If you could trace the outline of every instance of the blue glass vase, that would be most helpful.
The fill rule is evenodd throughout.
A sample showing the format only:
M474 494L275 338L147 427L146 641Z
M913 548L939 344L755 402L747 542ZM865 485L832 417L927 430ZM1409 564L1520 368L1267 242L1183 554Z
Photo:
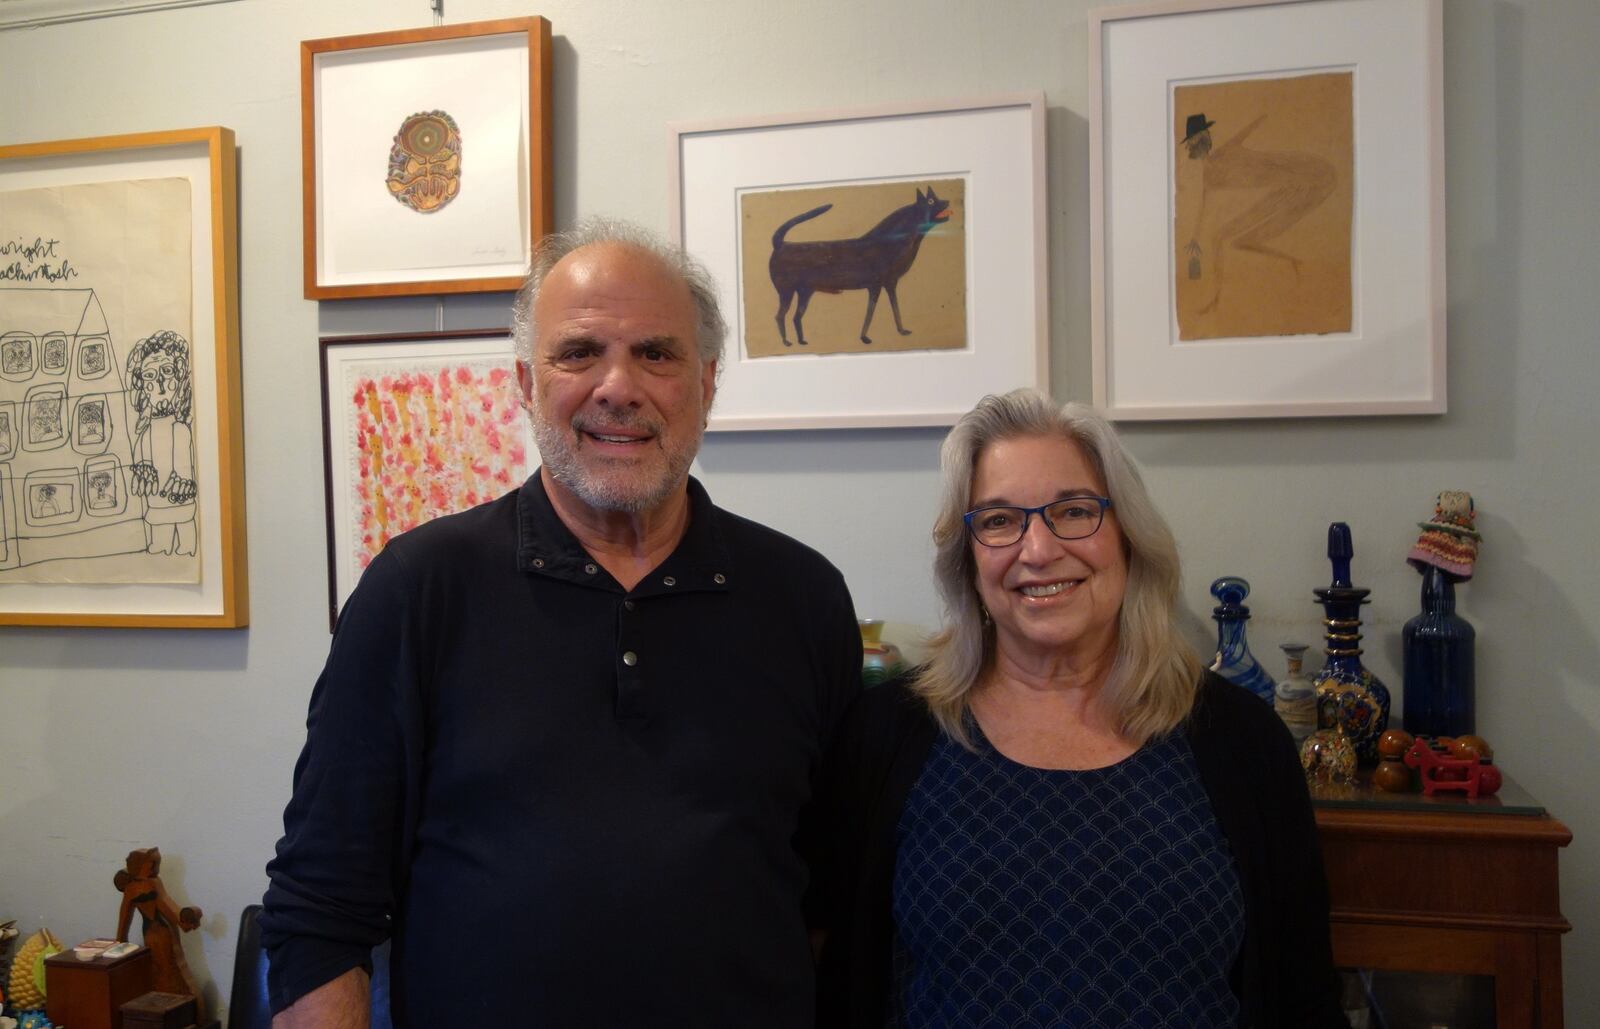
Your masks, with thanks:
M1250 591L1249 583L1242 578L1226 576L1213 581L1210 592L1221 602L1212 612L1219 628L1217 655L1211 669L1223 678L1253 693L1269 705L1273 703L1276 684L1250 651L1246 640L1245 623L1250 617L1249 608L1242 603Z
M1439 567L1429 565L1424 568L1421 595L1422 612L1408 621L1403 628L1403 665L1404 727L1414 735L1453 736L1475 733L1475 630L1471 624L1455 613L1454 579Z
M1316 676L1316 684L1319 728L1337 728L1350 739L1361 762L1377 762L1377 742L1388 725L1392 699L1388 688L1362 664L1360 606L1366 603L1371 590L1351 586L1350 572L1353 544L1348 524L1336 522L1329 526L1327 554L1333 571L1330 586L1313 590L1325 613L1325 663Z

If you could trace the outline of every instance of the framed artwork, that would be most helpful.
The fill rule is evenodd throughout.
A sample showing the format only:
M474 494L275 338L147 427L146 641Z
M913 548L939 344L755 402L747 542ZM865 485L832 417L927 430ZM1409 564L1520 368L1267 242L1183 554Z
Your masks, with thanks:
M213 127L0 147L0 624L233 628L248 624L237 282L237 181L234 136L227 128Z
M1442 413L1446 406L1441 4L1438 0L1184 0L1091 11L1091 311L1095 403L1117 419L1180 419Z
M511 338L505 329L333 337L320 340L328 543L330 628L364 568L394 536L431 519L489 501L522 484L538 465L537 452L520 404Z
M932 104L888 106L670 125L674 238L714 272L730 329L721 382L708 427L712 430L949 425L985 394L1027 385L1047 387L1048 300L1045 207L1045 104L1041 93Z
M306 41L301 44L302 147L305 297L317 299L515 290L527 274L532 245L551 228L551 171L550 26L544 18L530 17Z

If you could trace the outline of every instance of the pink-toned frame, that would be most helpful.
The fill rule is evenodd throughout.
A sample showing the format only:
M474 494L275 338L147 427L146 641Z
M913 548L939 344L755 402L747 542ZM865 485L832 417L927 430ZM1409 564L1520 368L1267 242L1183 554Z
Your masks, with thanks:
M1446 409L1445 226L1442 109L1442 6L1440 0L1179 0L1094 10L1089 15L1090 55L1091 328L1094 402L1117 420L1151 420L1442 413ZM1173 85L1348 67L1356 80L1356 211L1352 267L1357 306L1352 333L1331 336L1176 342L1171 273L1170 97Z
M706 264L719 283L730 332L709 431L951 425L983 395L1022 386L1049 387L1046 159L1046 105L1043 93L1017 93L924 103L907 103L668 124L673 238ZM967 177L968 346L958 350L749 359L743 345L737 196L739 191L926 177ZM750 316L771 320L771 311Z

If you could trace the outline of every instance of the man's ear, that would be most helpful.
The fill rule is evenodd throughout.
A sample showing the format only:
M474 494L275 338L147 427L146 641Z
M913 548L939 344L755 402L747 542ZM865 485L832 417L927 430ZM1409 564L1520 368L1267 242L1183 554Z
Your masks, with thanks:
M526 407L531 403L532 381L532 373L528 363L516 358L514 364L522 406Z
M714 360L704 364L702 371L703 410L708 421L716 390L718 362Z

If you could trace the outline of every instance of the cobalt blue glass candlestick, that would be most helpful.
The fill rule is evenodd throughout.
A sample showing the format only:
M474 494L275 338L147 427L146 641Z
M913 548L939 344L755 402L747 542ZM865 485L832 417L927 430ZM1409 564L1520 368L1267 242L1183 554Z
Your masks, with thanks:
M1313 590L1325 611L1326 661L1316 677L1319 728L1338 728L1350 739L1363 763L1377 761L1376 743L1387 727L1391 706L1390 690L1362 664L1360 605L1366 603L1370 590L1351 586L1350 572L1353 544L1348 524L1336 522L1329 526L1327 554L1332 568L1331 585Z
M1246 640L1245 623L1250 617L1249 608L1242 603L1249 593L1249 583L1242 578L1226 576L1213 581L1210 592L1221 602L1212 612L1218 626L1218 655L1210 668L1223 678L1253 693L1270 705L1274 701L1275 683L1250 651Z
M1449 573L1431 564L1424 568L1421 595L1422 612L1403 626L1404 726L1413 735L1454 736L1475 733L1475 627L1455 613L1454 581Z

